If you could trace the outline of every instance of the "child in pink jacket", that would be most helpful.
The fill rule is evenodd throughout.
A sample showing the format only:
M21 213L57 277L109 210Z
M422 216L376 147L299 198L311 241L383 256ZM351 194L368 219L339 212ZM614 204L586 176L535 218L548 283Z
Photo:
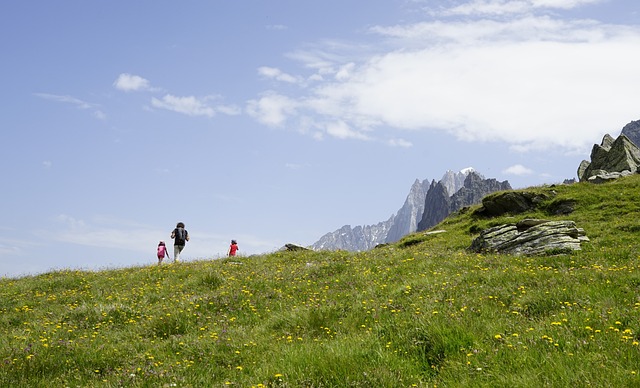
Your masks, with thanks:
M165 256L169 258L170 259L168 252L168 251L164 242L165 241L160 241L157 248L157 251L158 265L161 265L162 262L165 257Z

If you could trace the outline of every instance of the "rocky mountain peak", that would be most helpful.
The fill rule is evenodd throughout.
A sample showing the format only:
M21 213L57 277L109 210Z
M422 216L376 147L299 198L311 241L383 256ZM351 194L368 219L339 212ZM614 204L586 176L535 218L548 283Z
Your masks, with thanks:
M446 189L450 196L452 195L464 186L464 182L467 177L470 173L475 172L474 168L469 167L462 170L458 172L454 172L451 170L447 170L439 182L441 182Z
M485 189L481 189L484 178L472 168L467 168L457 172L447 171L439 181L420 180L416 179L412 185L403 205L389 220L373 225L359 226L353 227L346 225L335 231L326 234L310 247L317 250L335 250L340 249L354 251L360 251L372 249L378 244L395 242L407 234L420 230L420 221L426 218L432 220L443 219L450 213L452 208L457 209L458 204L472 201L479 202L481 197L476 201L477 196L485 195ZM456 195L459 191L466 187L464 194Z
M421 220L418 225L418 231L426 230L436 225L450 214L466 206L480 203L483 197L493 192L512 189L508 181L499 182L495 179L486 179L480 174L474 171L469 171L464 181L463 186L449 197L445 187L440 183L434 186L432 185L425 198L425 210Z

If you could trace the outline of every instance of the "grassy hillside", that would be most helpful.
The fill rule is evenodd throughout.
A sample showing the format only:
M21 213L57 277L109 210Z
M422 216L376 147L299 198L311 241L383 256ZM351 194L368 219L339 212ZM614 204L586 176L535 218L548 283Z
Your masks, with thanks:
M533 213L485 220L473 218L473 208L451 217L435 228L447 231L437 234L416 233L392 245L361 253L335 252L279 252L266 255L132 268L94 272L64 271L17 279L0 279L0 386L5 387L347 387L433 387L640 386L640 175L601 185L582 184L527 189L557 194ZM575 220L591 240L579 253L534 257L472 254L466 251L476 233L483 228L528 217ZM549 216L545 210L566 199L576 200L576 211L568 216Z

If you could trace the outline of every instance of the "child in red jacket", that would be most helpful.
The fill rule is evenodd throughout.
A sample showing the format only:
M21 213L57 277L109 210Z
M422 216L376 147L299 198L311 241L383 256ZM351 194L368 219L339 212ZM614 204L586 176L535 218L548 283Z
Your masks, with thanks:
M237 255L236 254L237 250L239 250L236 240L231 240L231 244L228 251L228 255L229 257Z

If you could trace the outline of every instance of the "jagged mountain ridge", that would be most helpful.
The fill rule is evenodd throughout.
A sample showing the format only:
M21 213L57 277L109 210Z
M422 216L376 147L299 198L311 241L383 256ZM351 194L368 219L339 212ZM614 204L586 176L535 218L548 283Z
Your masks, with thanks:
M386 221L371 225L353 227L346 225L336 231L327 233L310 247L316 250L339 250L360 251L372 249L378 244L395 242L407 234L420 230L418 226L427 212L431 214L438 213L436 218L429 216L427 219L445 218L459 204L463 203L467 206L464 198L473 198L480 196L476 203L485 195L486 189L479 189L477 185L479 181L483 181L484 177L476 172L473 168L467 168L457 172L447 171L437 183L434 179L430 184L426 178L423 182L416 178L402 207ZM433 190L436 185L442 192L442 197L439 203L431 203L425 200L429 191ZM469 181L470 186L458 196L454 195L464 188L470 174L474 174L475 178ZM487 181L495 182L495 179ZM474 197L476 190L478 194ZM450 197L449 193L454 193Z
M426 195L423 216L417 227L417 231L426 230L438 224L450 214L459 210L466 206L476 204L481 202L482 198L491 193L498 191L511 190L512 188L508 181L499 182L495 179L486 179L475 171L471 171L465 178L463 186L452 195L450 195L445 185L440 182L436 183L434 181Z
M368 225L351 227L350 225L346 225L339 229L333 232L326 234L319 240L310 247L315 250L337 250L360 251L368 250L377 245L384 240L392 224L394 216L386 221L380 222L374 225Z
M392 224L384 241L386 243L391 243L397 241L404 236L417 230L418 225L425 208L424 198L425 198L429 188L428 179L421 182L417 179L412 187L409 194L402 207L393 218ZM473 168L467 168L458 172L454 172L450 170L446 171L440 181L443 185L451 190L451 192L455 192L462 188L466 177L470 173L474 171Z

